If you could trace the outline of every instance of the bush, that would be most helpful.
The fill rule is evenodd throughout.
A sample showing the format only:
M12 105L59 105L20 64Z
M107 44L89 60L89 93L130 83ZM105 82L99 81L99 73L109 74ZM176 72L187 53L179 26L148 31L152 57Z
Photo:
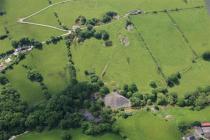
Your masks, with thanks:
M101 35L103 40L105 40L105 41L109 39L110 36L109 35L106 31L101 31Z
M157 88L157 85L155 81L151 81L150 84L151 87L153 88Z
M102 39L102 33L100 32L96 32L94 35L95 38L99 40Z
M0 83L1 85L5 85L10 81L5 77L7 76L0 76Z
M105 41L105 46L108 47L112 46L113 45L112 41Z
M179 81L181 78L181 74L179 72L175 74L172 74L172 75L168 77L167 82L167 83L169 87L173 87L175 85L179 85Z
M210 61L210 51L206 52L204 52L202 56L202 58L206 61Z

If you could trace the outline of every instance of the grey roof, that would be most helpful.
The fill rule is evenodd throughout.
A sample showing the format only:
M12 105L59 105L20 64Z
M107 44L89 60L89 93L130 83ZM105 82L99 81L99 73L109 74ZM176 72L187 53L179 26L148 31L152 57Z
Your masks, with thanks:
M113 109L126 108L131 107L131 105L130 100L121 95L116 92L112 92L114 93L111 93L105 96L104 101L106 106L108 106L112 108Z

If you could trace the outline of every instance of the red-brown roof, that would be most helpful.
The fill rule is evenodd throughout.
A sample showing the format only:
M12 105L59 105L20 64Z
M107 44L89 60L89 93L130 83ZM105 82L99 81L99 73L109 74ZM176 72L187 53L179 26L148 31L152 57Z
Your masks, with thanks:
M210 122L205 122L200 124L202 125L200 126L205 127L210 127Z

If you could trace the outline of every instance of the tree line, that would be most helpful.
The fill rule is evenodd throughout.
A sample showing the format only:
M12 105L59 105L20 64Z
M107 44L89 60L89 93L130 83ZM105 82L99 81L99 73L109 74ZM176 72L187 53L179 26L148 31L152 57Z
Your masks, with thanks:
M202 88L198 88L194 91L185 93L184 97L179 97L177 93L173 92L169 93L167 89L168 88L158 88L154 82L153 81L150 85L154 88L153 89L151 93L143 93L140 91L139 90L135 84L128 85L124 85L122 90L120 93L124 96L130 99L131 103L133 107L144 107L148 105L158 105L163 106L170 105L174 106L176 105L180 107L189 107L193 110L200 110L204 108L209 105L210 101L210 86L209 86Z

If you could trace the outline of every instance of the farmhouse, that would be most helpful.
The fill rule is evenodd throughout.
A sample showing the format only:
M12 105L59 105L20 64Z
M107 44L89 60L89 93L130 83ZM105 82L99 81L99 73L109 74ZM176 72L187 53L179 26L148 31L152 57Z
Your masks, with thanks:
M105 96L104 101L106 106L108 106L112 108L113 109L126 108L131 107L131 103L130 103L129 99L128 99L116 92L112 92L114 93L111 93Z

